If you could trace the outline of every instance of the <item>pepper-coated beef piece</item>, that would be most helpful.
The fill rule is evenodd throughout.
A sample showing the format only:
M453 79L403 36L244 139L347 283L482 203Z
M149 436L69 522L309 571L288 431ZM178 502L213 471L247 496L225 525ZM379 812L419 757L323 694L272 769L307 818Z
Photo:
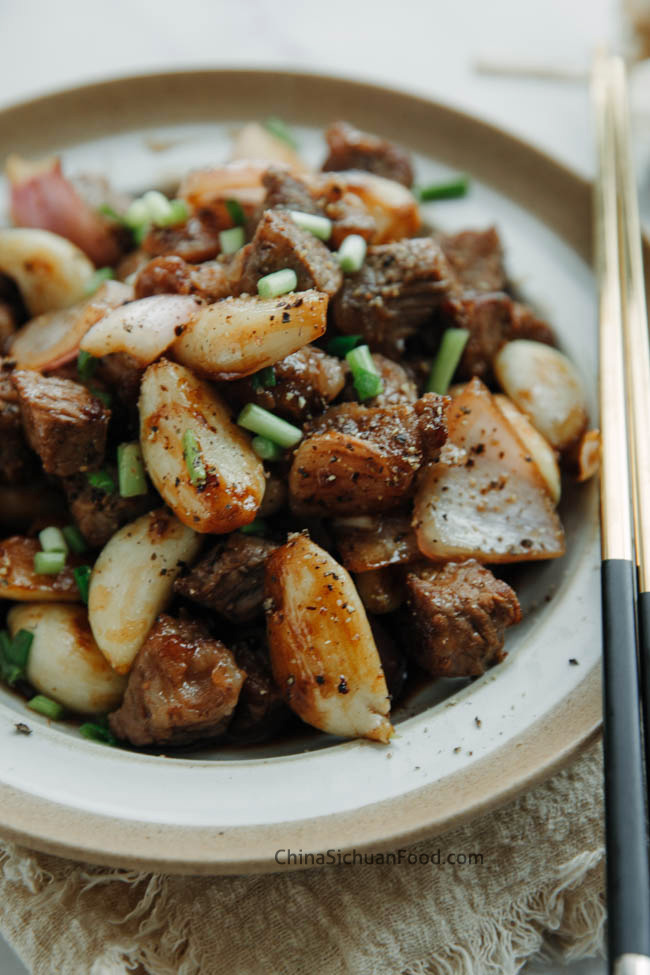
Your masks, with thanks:
M213 259L220 251L219 228L207 210L205 213L191 216L183 223L175 226L163 227L152 226L142 243L143 251L152 257L176 255L190 263L198 263Z
M322 167L323 171L337 171L355 169L364 170L411 187L413 183L414 175L410 156L405 150L391 142L377 136L360 131L346 122L338 121L329 126L325 133L329 149L329 154Z
M192 295L213 302L232 294L231 262L209 261L202 264L194 265L187 262L181 257L176 255L155 257L140 270L135 281L135 298L142 298L158 294L173 294Z
M223 643L210 637L202 625L194 621L178 620L164 614L159 616L135 659L121 706L108 717L113 734L137 746L156 745L177 745L217 737L225 731L235 708L246 674L238 668L232 654Z
M247 676L227 733L229 739L250 743L263 741L276 733L280 727L293 717L273 679L265 630L261 629L242 634L230 645L239 667L245 671Z
M70 380L46 377L30 370L19 370L13 373L12 380L18 393L23 424L28 442L40 457L45 471L62 477L98 468L103 461L110 413L101 400L93 395L82 385Z
M18 484L29 480L38 468L37 459L28 447L23 430L18 394L11 381L11 377L15 364L13 360L0 357L0 484Z
M121 527L155 507L158 502L153 492L128 498L121 497L117 491L106 491L90 484L85 473L64 478L62 482L72 518L90 547L101 548ZM117 485L117 469L110 466L106 469Z
M498 233L493 226L484 231L467 230L451 235L444 235L439 239L442 249L452 270L458 290L466 293L504 291L507 282L503 259L503 250Z
M521 612L516 593L503 581L498 579L485 567L471 559L460 563L451 562L438 566L427 566L407 574L406 581L410 627L414 638L413 654L417 662L434 677L459 677L480 676L490 666L502 660L505 628L521 620Z
M176 593L217 612L234 622L241 622L253 619L262 613L264 573L264 568L267 558L279 546L261 537L234 533L216 544L187 574L176 579L174 587Z
M372 350L397 359L401 357L406 339L432 318L440 301L447 293L450 286L450 268L440 247L432 238L412 238L388 244L369 247L365 261L360 271L345 276L343 287L332 303L332 316L337 329L346 334L361 334Z
M332 296L340 289L343 279L341 270L335 258L322 241L309 232L300 228L287 213L280 209L268 210L262 215L251 244L246 250L241 277L235 287L235 293L240 294L244 293L257 294L257 283L260 278L279 270L287 268L294 270L297 275L297 291L314 289Z

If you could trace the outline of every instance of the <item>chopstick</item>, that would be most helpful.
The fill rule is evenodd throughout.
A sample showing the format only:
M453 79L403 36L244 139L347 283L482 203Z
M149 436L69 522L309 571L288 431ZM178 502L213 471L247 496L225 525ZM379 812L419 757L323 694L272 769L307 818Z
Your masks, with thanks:
M642 423L638 377L633 381L638 395L629 399L632 416L627 424L627 377L632 389L636 352L647 354L647 326L640 330L643 284L634 250L638 224L634 225L636 190L630 165L625 100L625 81L620 60L602 55L596 59L592 88L596 117L598 169L595 187L595 264L599 287L600 355L600 394L602 445L601 500L604 734L609 964L611 973L650 973L650 894L637 639L637 585L630 497L634 499L634 534L643 586L650 568L641 531L648 526L646 488L640 481L644 456L636 447L647 435ZM631 479L630 460L635 475ZM623 200L619 208L619 191Z

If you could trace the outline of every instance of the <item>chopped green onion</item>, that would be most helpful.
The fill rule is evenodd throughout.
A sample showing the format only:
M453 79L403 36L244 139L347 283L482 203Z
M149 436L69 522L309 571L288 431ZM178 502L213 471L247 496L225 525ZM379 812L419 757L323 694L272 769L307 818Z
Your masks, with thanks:
M360 270L364 262L366 256L367 246L366 240L361 236L357 234L351 234L346 237L341 244L337 253L338 262L341 268L344 272L356 272Z
M11 663L19 667L24 672L27 666L29 654L34 637L33 633L22 628L13 638L8 645L6 652L7 657Z
M43 529L38 535L41 548L46 552L50 551L68 553L68 546L62 531L58 527L50 526Z
M27 705L30 709L47 717L52 720L58 720L64 715L64 709L59 703L44 695L38 694L29 701Z
M236 226L219 232L219 239L221 251L224 255L230 255L236 253L244 245L245 239L244 230L242 226Z
M274 442L267 437L258 435L253 438L252 443L253 450L260 459L265 460L278 460L282 458L283 454L283 450Z
M416 190L416 194L422 202L463 197L467 194L469 187L469 179L466 175L462 174L447 181L429 184Z
M264 127L274 136L287 144L295 150L298 148L298 143L290 129L282 119L276 116L269 116L264 123Z
M103 267L96 270L89 279L84 289L84 292L87 296L93 294L101 285L104 282L115 277L114 270L110 267Z
M55 575L59 573L64 568L66 560L66 553L57 551L53 552L48 552L40 551L34 554L34 570L36 574Z
M63 535L71 551L77 554L85 552L87 547L85 539L79 529L74 525L69 525L62 529Z
M136 441L118 445L117 454L119 493L121 497L128 498L146 494L148 489L140 444Z
M148 204L145 201L143 196L132 201L123 217L124 223L135 231L143 225L150 223L150 213Z
M226 209L235 226L243 226L246 221L245 213L239 201L232 199L225 200Z
M452 328L446 330L443 335L438 352L432 366L426 389L427 392L446 393L462 355L470 334L468 330Z
M133 231L133 237L134 241L137 245L141 245L148 234L151 227L149 222L138 225Z
M115 221L120 223L124 223L124 218L112 207L108 203L103 203L99 206L98 210L102 215L106 216Z
M349 351L345 357L352 373L353 381L359 399L363 401L374 397L383 391L383 381L367 345L362 345Z
M270 366L258 371L252 377L252 384L254 389L258 390L262 388L271 388L277 386L277 380L274 367Z
M338 336L330 340L327 346L327 352L331 355L343 358L362 341L362 335L346 335L344 336Z
M115 493L116 487L115 482L112 476L108 471L102 470L94 472L90 472L86 474L87 480L91 487L98 489L107 494Z
M300 228L311 233L318 238L324 241L329 240L332 232L332 222L329 218L300 211L291 210L289 212L292 219Z
M94 722L85 722L79 727L79 731L82 737L95 742L114 746L118 744L117 738L112 733L107 724L105 725Z
M189 211L187 205L184 200L180 199L167 200L168 206L168 211L167 216L161 219L152 221L159 227L174 226L185 222L189 216Z
M253 403L249 403L240 412L237 423L250 431L268 439L279 446L285 448L293 446L302 439L302 432L299 428L276 416L269 411Z
M262 535L266 533L268 529L267 522L260 518L257 518L249 524L244 526L239 529L240 533L247 535Z
M80 350L77 359L77 371L81 380L85 382L91 379L99 363L99 359L95 358L85 350Z
M259 279L257 285L259 295L265 298L273 298L295 290L297 286L297 277L295 271L291 269L286 268L267 275Z
M191 430L186 430L182 437L183 455L190 478L191 482L195 485L199 486L205 483L207 476L205 467L201 457L199 445L195 435Z
M92 571L91 566L87 565L74 567L73 575L82 599L83 603L87 605L88 603L89 584Z

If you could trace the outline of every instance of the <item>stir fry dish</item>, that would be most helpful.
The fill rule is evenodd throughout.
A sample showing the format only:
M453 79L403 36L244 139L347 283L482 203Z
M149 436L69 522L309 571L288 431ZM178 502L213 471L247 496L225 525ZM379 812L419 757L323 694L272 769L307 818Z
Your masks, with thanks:
M0 592L7 619L0 637L0 678L49 719L76 717L83 735L100 742L158 749L204 741L261 742L304 723L332 735L388 742L392 735L391 704L399 700L408 673L434 678L475 678L504 659L505 631L522 618L517 594L499 574L507 564L559 558L566 549L558 508L562 476L584 481L596 471L599 433L589 428L584 392L575 367L557 347L552 328L516 296L505 271L501 241L494 226L446 234L435 229L436 201L467 192L467 178L415 188L413 162L401 147L337 121L326 130L327 155L320 171L304 163L285 123L247 124L234 138L229 162L187 173L173 197L152 189L135 198L113 191L103 179L64 174L60 159L6 161L12 226L0 229L0 512Z

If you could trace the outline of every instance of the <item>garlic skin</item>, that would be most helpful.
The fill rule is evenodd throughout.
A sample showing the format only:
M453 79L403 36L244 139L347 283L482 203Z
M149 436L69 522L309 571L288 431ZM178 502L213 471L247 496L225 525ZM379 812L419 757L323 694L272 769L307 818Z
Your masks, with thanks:
M273 676L289 707L307 723L323 731L350 738L363 737L386 744L394 732L389 719L390 700L379 656L363 604L348 573L326 552L303 534L293 536L270 556L266 566L267 628Z
M100 651L91 632L85 607L53 603L31 603L13 607L6 618L12 637L21 630L27 630L33 634L26 672L28 680L37 691L55 700L71 711L85 715L102 715L116 708L121 701L126 685L126 678L115 672Z

